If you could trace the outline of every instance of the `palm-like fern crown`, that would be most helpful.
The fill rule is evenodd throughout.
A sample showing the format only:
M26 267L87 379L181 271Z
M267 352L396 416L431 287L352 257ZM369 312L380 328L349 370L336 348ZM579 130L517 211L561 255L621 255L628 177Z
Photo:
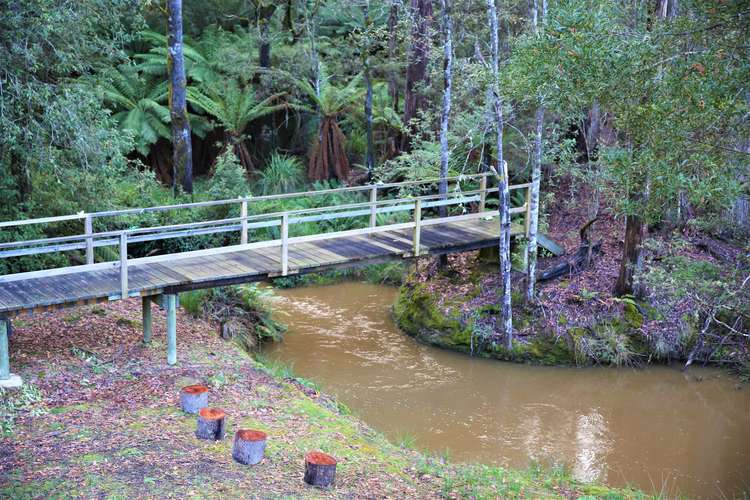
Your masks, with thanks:
M323 66L321 65L319 77L320 84L320 90L319 94L311 83L304 79L297 79L297 86L303 91L314 104L318 111L324 116L335 116L351 107L354 103L360 99L364 91L361 85L362 79L362 75L358 74L344 86L339 86L332 83L331 78L327 75ZM301 105L301 108L311 112L316 111Z
M152 46L147 53L137 54L133 56L139 63L136 67L145 74L165 78L168 74L167 65L167 36L151 31L144 31L139 33L139 38ZM217 75L206 56L200 50L189 43L183 43L183 51L186 75L189 79L198 82L210 82L217 79Z
M276 94L261 100L257 100L254 89L250 86L243 86L234 80L227 80L221 84L217 83L205 85L200 89L188 88L188 99L191 104L201 109L215 118L223 128L233 135L238 136L242 134L250 122L286 107L286 103L272 104L279 99L280 94Z
M136 149L144 156L148 154L149 147L161 137L169 137L170 131L168 124L170 120L169 113L166 103L168 92L168 86L167 81L150 78L143 78L133 66L122 66L117 69L106 74L105 79L101 86L105 102L111 105L113 112L113 116L120 128L133 134Z

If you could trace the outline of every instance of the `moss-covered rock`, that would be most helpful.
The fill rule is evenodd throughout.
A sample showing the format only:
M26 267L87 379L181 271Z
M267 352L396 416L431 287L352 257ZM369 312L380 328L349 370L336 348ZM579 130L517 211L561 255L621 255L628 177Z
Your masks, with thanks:
M423 285L402 286L393 309L395 319L399 327L406 333L424 342L438 346L468 352L470 348L472 331L470 326L463 325L461 321L441 311L429 293Z

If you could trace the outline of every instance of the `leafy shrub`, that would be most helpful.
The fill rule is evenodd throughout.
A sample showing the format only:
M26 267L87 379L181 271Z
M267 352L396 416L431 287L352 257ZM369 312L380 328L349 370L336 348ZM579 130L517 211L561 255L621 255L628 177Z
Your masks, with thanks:
M298 158L274 153L264 168L258 174L258 187L261 195L288 193L300 190L304 183L304 168Z
M261 288L254 284L249 284L209 289L198 292L191 292L181 295L181 305L192 314L196 316L201 315L220 323L222 336L236 340L245 350L252 351L262 342L266 340L278 341L286 330L285 326L273 319L266 301L272 294L272 290Z
M207 187L207 194L210 199L219 200L236 198L249 195L251 191L245 172L231 148L224 151L217 159L214 167L214 171Z
M579 339L578 346L579 354L583 354L586 358L597 364L605 365L630 366L637 364L637 355L631 348L630 340L627 334L619 331L611 326L605 324L603 328L598 329L591 334L583 336Z

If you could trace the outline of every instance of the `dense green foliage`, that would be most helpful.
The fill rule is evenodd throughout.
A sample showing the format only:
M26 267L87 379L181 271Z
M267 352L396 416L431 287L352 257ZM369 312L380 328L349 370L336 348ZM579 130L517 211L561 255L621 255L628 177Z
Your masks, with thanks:
M432 5L425 77L404 91L413 63L412 47L417 14L401 2L292 1L283 3L222 0L184 2L185 58L196 183L193 195L172 192L167 81L166 18L161 2L36 0L9 3L0 23L0 216L3 220L281 192L362 182L367 151L364 74L371 83L375 180L390 181L437 177L440 161L437 132L443 86L442 35L437 22L438 4ZM550 200L572 194L580 201L590 201L594 215L603 209L641 224L691 226L743 237L742 226L722 218L730 204L747 195L750 77L747 9L740 0L663 0L634 4L590 0L551 2L539 31L533 29L528 2L500 1L500 81L505 120L504 156L513 182L529 181L535 108L545 107L542 220ZM454 24L453 101L448 135L450 175L482 171L496 156L488 94L492 82L485 1L453 1ZM237 215L237 209L212 208L129 217L95 230L116 230L134 224L166 224ZM231 243L236 233L155 242L131 247L134 256ZM28 226L0 233L2 241L81 233L79 221L46 226ZM3 259L1 273L81 261L80 251L35 258ZM339 195L305 201L263 203L256 211L307 208L345 200ZM418 94L420 107L403 123L409 91ZM364 220L330 220L328 229L361 227ZM97 260L112 258L113 249L97 249ZM254 230L252 238L267 237L276 228ZM311 225L295 225L294 234L309 233ZM345 201L365 201L364 196L348 196ZM640 262L637 252L625 257Z

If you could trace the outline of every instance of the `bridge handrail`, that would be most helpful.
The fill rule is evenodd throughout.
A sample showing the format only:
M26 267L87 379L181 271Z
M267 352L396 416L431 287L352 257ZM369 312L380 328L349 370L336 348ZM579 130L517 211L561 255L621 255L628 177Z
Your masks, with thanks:
M0 223L0 228L27 224L57 222L63 220L85 219L85 234L0 243L0 259L28 255L86 249L86 265L94 265L94 247L119 245L119 263L123 298L128 293L127 248L130 243L240 231L240 245L248 245L248 229L280 226L281 239L256 242L253 246L282 246L282 275L288 274L289 225L350 217L370 216L369 227L334 233L323 232L303 237L294 237L294 241L311 241L328 238L336 234L370 234L384 230L414 228L413 254L418 257L420 250L420 231L423 208L478 202L478 213L468 215L456 215L425 220L424 225L469 218L498 216L498 210L485 211L486 196L500 189L487 187L488 173L444 178L446 182L480 178L479 189L387 199L378 199L377 194L380 189L438 183L442 179L383 184L374 184L352 187L223 200L104 212L80 213L73 215ZM241 203L240 217L168 225L97 232L93 231L93 218L146 213L156 211L223 205ZM357 192L370 191L370 201L247 215L248 202L345 192ZM414 222L400 223L377 227L377 214L414 210ZM512 208L511 213L525 213L527 234L530 220L529 183L508 186L511 190L527 188L526 202L522 207ZM210 251L223 251L221 246Z
M159 233L182 229L193 229L203 227L220 226L254 220L271 219L278 219L285 214L292 216L296 215L327 212L384 205L403 205L394 210L388 210L378 209L377 213L388 213L396 211L404 211L412 209L416 199L425 200L441 199L445 196L449 197L447 205L475 201L479 200L468 196L483 193L488 194L497 192L499 188L488 188L484 190L479 189L459 192L453 191L446 195L438 194L363 202L341 205L336 205L249 215L245 217L237 217L189 223L97 232L89 234L84 234L0 243L0 249L31 246L41 244L58 243L74 241L84 241L89 238L98 239L118 236L125 231L129 236L138 234ZM280 226L279 219L255 225L253 228ZM336 218L363 216L368 213L342 212ZM308 217L301 219L290 219L290 224L311 222ZM165 238L140 238L131 240L131 242L138 242L151 241ZM116 244L112 239L105 244L95 244L95 246L110 246ZM513 189L525 188L525 184L513 185ZM0 251L0 258L6 258L10 256ZM238 229L233 226L227 231ZM254 225L247 224L249 229ZM450 198L456 196L455 200Z
M380 183L338 188L257 196L247 196L230 199L193 202L184 204L164 205L154 207L132 208L109 211L87 212L82 211L75 214L9 221L0 221L0 228L12 227L37 224L45 224L73 220L78 220L87 218L114 217L128 215L139 215L147 213L188 208L200 208L247 202L255 203L265 201L348 192L356 192L369 191L373 189L385 189L424 184L433 184L445 179L447 182L468 180L490 176L490 173L481 173L414 181L408 181L393 183Z

